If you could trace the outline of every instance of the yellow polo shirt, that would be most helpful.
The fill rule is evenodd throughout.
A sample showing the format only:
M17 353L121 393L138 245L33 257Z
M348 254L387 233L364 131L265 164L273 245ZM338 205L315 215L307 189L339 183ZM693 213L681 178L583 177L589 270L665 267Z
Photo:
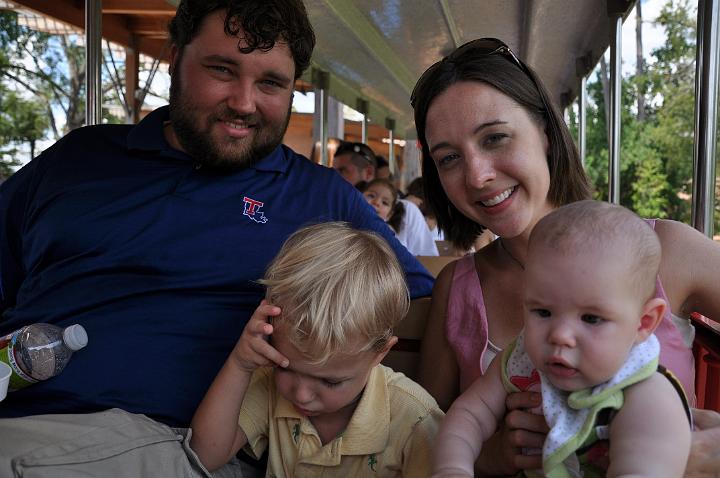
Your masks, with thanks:
M275 388L272 368L263 368L256 370L243 402L238 422L248 439L246 451L258 459L269 445L267 477L279 478L304 477L390 477L405 476L414 478L429 476L431 469L431 452L434 439L444 414L438 407L435 401L422 387L403 375L379 364L372 370L361 399L345 431L323 447L315 429L308 418L297 413L291 403L278 394Z

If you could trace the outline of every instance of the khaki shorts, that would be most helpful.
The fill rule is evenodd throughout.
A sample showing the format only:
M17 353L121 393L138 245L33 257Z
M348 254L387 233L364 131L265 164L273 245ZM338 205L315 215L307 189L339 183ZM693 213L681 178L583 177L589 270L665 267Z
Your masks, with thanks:
M174 429L154 421L143 415L130 414L119 409L112 409L92 414L44 415L0 420L0 477L53 478L101 477L105 478L184 477L200 478L242 477L241 465L237 460L211 474L207 472L189 446L190 431Z

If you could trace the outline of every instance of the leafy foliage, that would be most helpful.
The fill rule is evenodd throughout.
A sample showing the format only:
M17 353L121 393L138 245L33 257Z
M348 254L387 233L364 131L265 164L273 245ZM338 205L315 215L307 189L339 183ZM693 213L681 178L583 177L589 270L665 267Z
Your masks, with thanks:
M675 219L686 223L690 222L693 162L694 116L694 96L696 13L686 0L668 0L656 21L666 32L668 42L653 51L644 72L625 77L622 84L620 202L642 216ZM608 199L608 157L607 124L605 116L605 101L599 75L588 83L587 136L586 169L595 187L595 198ZM642 122L637 119L636 98L642 91L646 91L646 117ZM716 214L715 231L720 225L720 215Z
M47 34L19 25L16 12L0 10L0 179L9 175L20 162L20 155L29 152L30 158L35 155L37 142L46 139L56 140L72 129L82 126L85 122L85 48L72 36ZM103 121L113 123L126 122L127 108L125 117L113 115L105 105L125 106L122 79L125 75L124 62L116 63L106 44L104 52L103 85Z

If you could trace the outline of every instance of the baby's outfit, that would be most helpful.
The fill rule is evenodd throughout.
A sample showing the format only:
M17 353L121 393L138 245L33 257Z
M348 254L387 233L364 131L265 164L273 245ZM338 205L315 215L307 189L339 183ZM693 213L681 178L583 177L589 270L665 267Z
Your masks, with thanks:
M551 478L603 477L608 467L608 428L613 415L624 405L624 389L651 376L657 371L666 372L658 367L660 344L653 334L644 341L633 346L626 361L611 379L594 387L568 393L555 387L544 374L536 370L525 351L524 330L502 354L502 377L505 388L509 393L533 389L540 385L543 399L542 410L550 429L543 447L543 465L544 475L539 471L526 472L526 477L544 476ZM679 384L673 383L681 395L689 417L689 407Z

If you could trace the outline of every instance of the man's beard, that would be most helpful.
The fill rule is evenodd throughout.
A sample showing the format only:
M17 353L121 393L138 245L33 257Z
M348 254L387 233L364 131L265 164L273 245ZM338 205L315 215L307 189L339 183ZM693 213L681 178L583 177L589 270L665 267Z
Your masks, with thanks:
M172 79L170 89L169 118L177 139L185 151L196 161L209 169L221 172L229 172L253 166L272 152L282 141L290 120L291 106L290 102L285 118L280 122L271 123L266 121L264 117L256 114L240 115L224 104L219 106L202 124L203 119L197 114L194 105L189 99L191 94L184 94L179 75ZM213 131L218 122L240 120L253 126L254 134L244 138L236 138L228 137L221 143L213 137Z

